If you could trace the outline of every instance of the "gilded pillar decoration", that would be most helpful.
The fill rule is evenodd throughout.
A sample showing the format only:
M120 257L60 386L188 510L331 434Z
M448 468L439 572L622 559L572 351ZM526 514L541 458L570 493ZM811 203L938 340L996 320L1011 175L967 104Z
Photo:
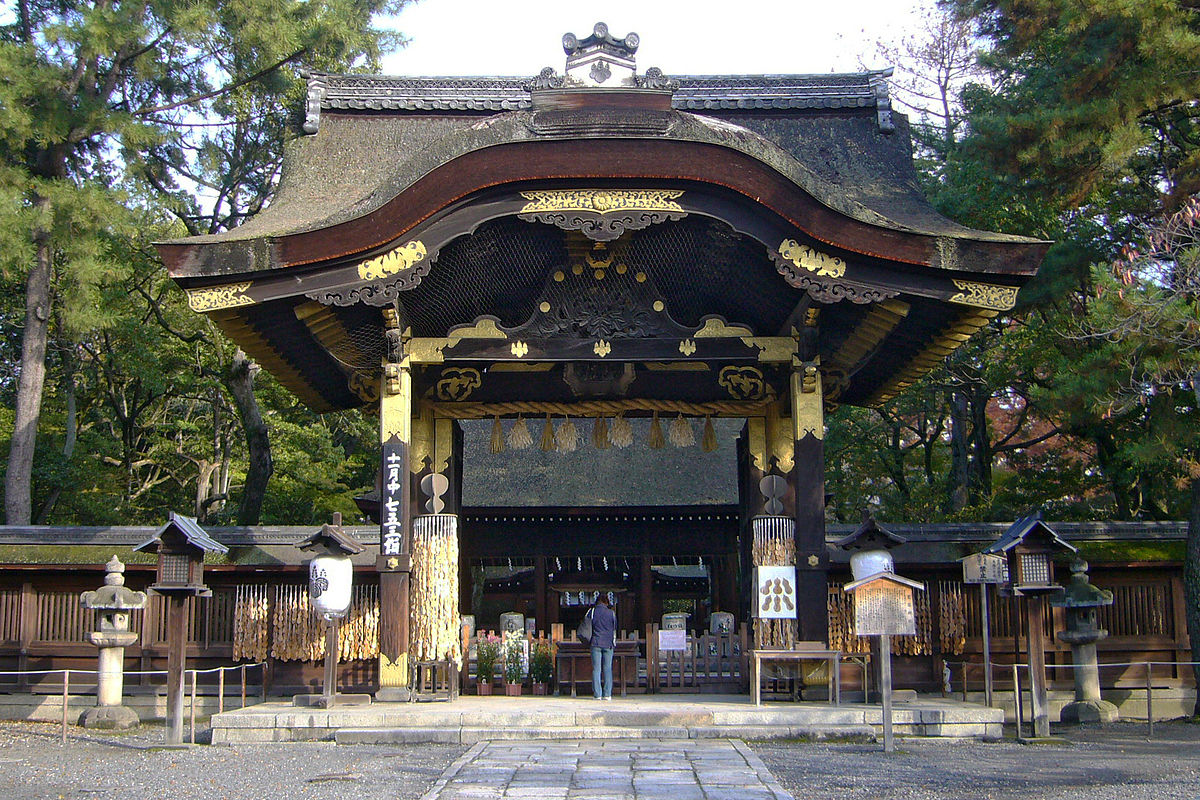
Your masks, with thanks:
M825 542L824 426L822 380L818 362L794 359L791 378L792 423L795 467L790 476L795 499L795 538L797 577L798 635L801 640L828 642L827 582L828 558Z
M410 614L409 581L412 526L410 491L410 448L412 436L412 380L410 362L398 351L384 363L380 392L380 436L382 461L380 495L380 554L377 566L380 572L380 693L401 692L408 684L409 618ZM389 331L393 351L399 350L396 331Z

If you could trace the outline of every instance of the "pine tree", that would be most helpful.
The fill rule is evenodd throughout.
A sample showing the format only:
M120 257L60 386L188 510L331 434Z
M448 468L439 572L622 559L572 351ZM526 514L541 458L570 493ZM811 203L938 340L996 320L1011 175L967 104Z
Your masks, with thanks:
M120 237L124 203L138 201L121 190L133 188L127 168L133 167L178 190L177 176L187 177L197 139L188 135L211 117L246 121L254 111L231 100L246 86L278 94L289 76L283 69L304 61L351 66L356 59L373 61L389 38L370 28L372 14L397 10L403 0L246 0L236 3L203 0L181 3L170 0L19 0L12 22L0 30L0 155L0 201L17 211L0 226L5 271L24 275L25 304L18 384L5 490L5 511L8 524L29 524L31 476L46 369L46 350L53 318L84 328L104 321L93 318L95 286L122 269L111 257L108 237ZM147 151L162 161L152 169L145 164Z

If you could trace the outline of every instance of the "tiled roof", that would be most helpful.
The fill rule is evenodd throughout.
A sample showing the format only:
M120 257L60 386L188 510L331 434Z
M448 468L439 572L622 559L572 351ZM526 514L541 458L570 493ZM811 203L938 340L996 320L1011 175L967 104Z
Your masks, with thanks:
M524 109L530 106L529 86L532 78L510 77L421 77L314 74L310 77L310 106L319 103L320 110L340 111L504 111ZM672 104L680 110L876 108L881 100L888 103L884 71L842 74L678 76Z

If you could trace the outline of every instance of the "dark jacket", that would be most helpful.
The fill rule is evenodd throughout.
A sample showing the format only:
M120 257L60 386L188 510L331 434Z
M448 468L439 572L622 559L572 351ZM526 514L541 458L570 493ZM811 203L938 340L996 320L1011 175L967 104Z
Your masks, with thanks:
M615 647L616 616L614 611L602 604L596 604L592 611L592 633L591 646L611 649Z

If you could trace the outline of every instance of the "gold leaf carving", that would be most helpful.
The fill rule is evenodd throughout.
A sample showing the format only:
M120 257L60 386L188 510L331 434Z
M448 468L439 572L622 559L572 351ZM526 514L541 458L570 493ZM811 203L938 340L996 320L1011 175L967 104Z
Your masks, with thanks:
M767 389L763 374L757 367L751 367L725 366L718 375L718 384L727 390L732 397L737 400L759 400L766 396Z
M521 209L521 214L551 211L589 211L601 214L625 211L662 211L683 212L683 208L675 201L683 195L683 190L558 190L524 191L520 193L528 202Z
M594 346L593 350L596 355L602 358L606 357L611 351L611 344L607 341L601 338Z
M518 358L523 358L528 354L529 350L528 344L522 341L519 341L512 344L510 349L513 355Z
M363 261L358 266L359 277L363 280L377 280L410 268L424 259L427 254L426 246L418 240L413 240L377 257Z
M715 317L710 317L704 321L704 325L693 334L696 338L719 338L748 337L753 336L753 331L744 326L736 325L728 325L725 321Z
M831 256L790 239L782 241L777 251L780 255L794 265L818 276L837 278L841 277L845 274L846 265L843 259Z
M953 283L960 291L949 298L951 302L1000 311L1011 310L1015 305L1018 288L1009 286L972 282L953 278Z
M189 307L194 311L202 312L254 304L254 300L248 297L243 293L253 285L249 282L244 282L203 288L187 290Z
M461 339L507 339L508 335L504 331L500 330L495 319L490 317L482 317L472 325L459 327L450 330L447 336L448 341L455 342Z
M680 353L686 356L690 356L696 352L696 344L692 339L687 339L680 342L679 347Z
M444 369L435 387L436 396L440 400L450 402L460 402L465 400L477 389L482 386L482 376L479 370L472 368L455 368Z

